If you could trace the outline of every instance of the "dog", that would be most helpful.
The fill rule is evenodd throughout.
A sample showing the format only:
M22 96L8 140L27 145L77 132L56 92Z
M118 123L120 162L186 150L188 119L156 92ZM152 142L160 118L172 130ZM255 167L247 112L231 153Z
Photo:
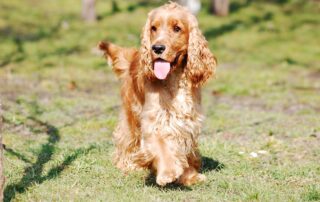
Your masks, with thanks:
M187 186L203 181L207 178L199 172L201 165L201 157L198 150L197 140L201 131L201 127L204 117L201 112L201 88L210 77L215 74L216 66L216 59L209 49L205 38L199 29L196 17L185 8L175 3L171 2L153 10L149 14L141 35L141 45L140 49L130 48L125 48L106 42L100 42L98 46L103 51L106 58L112 62L112 69L121 81L121 88L122 108L120 113L119 122L113 134L116 148L114 156L114 163L120 169L126 172L138 169L150 169L156 176L156 183L161 186L174 182Z

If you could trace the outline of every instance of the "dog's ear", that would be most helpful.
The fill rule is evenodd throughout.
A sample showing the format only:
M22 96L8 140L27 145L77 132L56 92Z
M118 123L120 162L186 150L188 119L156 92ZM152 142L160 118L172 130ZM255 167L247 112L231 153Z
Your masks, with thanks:
M152 65L151 48L150 35L151 29L150 31L151 24L150 19L152 11L148 14L148 17L145 25L142 31L141 38L140 58L140 67L144 69L143 70L145 74L146 77L151 78L153 75L152 68L153 70Z
M188 58L187 62L186 73L187 77L192 81L193 86L197 87L203 85L211 75L214 75L216 67L217 62L215 57L211 52L208 46L208 43L205 38L202 34L198 26L198 23L196 17L190 14L189 19L189 31L188 54Z

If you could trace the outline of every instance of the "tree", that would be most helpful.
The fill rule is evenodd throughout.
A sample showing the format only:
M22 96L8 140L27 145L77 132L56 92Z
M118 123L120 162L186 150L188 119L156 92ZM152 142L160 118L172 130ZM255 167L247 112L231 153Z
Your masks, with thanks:
M229 0L211 0L211 12L216 15L221 16L227 16L229 12Z
M95 9L95 0L82 0L82 18L87 22L95 22L97 18L96 16Z

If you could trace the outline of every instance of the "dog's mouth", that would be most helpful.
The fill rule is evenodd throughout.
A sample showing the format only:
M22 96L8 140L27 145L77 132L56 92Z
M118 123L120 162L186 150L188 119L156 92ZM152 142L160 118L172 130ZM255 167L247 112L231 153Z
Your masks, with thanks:
M154 71L155 76L160 80L165 80L170 72L171 68L175 66L177 62L178 58L178 55L174 60L173 62L170 62L161 58L159 58L155 60L153 65Z
M166 79L170 71L171 67L171 63L167 61L160 58L154 61L154 73L157 79L162 80Z

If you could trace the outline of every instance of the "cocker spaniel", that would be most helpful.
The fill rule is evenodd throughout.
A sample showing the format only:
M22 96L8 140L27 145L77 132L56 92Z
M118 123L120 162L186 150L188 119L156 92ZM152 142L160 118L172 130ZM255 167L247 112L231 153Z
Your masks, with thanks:
M156 181L158 185L163 186L174 181L186 186L205 180L205 175L198 173L201 166L201 160L197 144L197 139L201 130L201 124L204 118L201 112L201 87L215 71L216 65L216 59L210 51L206 40L199 29L197 19L185 8L175 3L169 3L150 11L141 38L141 45L140 49L120 47L111 43L99 42L99 48L104 51L104 55L112 62L113 70L121 81L122 85L121 89L122 107L118 124L113 134L116 147L114 162L120 170L127 171L142 168L151 169L156 175Z

